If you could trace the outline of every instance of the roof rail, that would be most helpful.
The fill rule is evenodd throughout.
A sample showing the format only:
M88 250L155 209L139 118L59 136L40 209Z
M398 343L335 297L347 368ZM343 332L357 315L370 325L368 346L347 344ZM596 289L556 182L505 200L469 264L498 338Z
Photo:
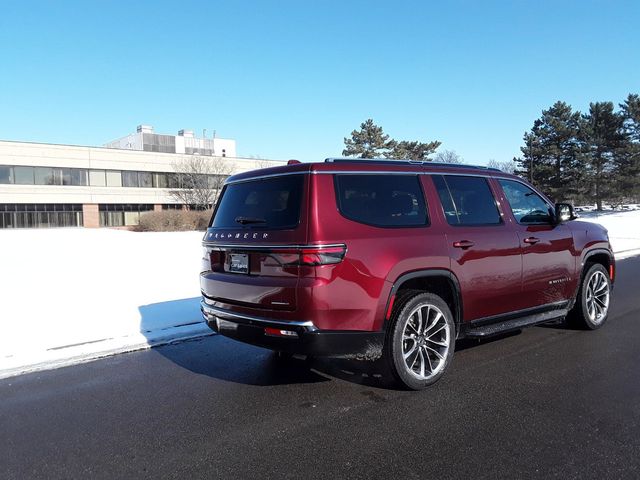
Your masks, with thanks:
M500 171L499 169L480 165L471 165L467 164L451 163L429 161L383 158L360 158L338 157L325 158L325 163L370 163L394 165L400 164L417 165L426 165L442 167L460 168L486 170L496 171Z

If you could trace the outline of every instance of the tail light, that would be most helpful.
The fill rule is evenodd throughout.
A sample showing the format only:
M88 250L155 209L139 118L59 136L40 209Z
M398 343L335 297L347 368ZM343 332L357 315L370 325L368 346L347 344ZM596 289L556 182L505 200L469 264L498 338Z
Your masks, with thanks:
M292 249L285 248L271 251L268 255L268 259L270 259L282 266L317 266L335 264L342 262L347 250L345 245L340 246L322 247L304 247Z

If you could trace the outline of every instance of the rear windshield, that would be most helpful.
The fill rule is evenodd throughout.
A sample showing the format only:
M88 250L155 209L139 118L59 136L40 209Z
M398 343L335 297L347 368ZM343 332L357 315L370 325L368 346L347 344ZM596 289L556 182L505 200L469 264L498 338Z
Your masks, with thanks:
M288 175L286 176L255 180L227 185L224 189L213 219L212 227L226 228L287 229L293 228L299 225L303 187L304 175Z

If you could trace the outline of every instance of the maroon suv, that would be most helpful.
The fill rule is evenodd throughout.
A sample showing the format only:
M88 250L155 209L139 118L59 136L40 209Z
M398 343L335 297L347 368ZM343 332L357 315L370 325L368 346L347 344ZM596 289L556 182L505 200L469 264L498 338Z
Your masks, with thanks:
M201 276L202 312L209 326L216 332L235 339L287 353L374 358L385 356L397 380L409 388L420 389L438 380L452 360L456 338L484 337L565 317L584 328L597 329L607 320L615 263L606 229L596 224L576 221L570 204L555 204L521 178L485 167L383 160L329 159L323 163L295 164L239 174L227 180L204 238L204 256Z

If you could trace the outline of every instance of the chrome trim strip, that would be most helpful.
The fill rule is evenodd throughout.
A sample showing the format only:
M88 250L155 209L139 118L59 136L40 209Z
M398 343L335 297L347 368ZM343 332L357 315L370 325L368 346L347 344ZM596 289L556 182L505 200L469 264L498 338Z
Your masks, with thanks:
M208 316L216 317L224 319L230 319L243 320L250 323L254 323L266 325L274 324L291 327L303 327L309 330L317 330L312 321L286 321L264 318L233 312L209 305L203 300L201 300L200 305L203 312Z
M306 174L311 173L307 170L303 171L298 171L278 173L262 175L254 176L246 178L235 180L229 180L229 176L227 180L226 179L223 185L227 185L246 182L268 178L279 177L284 176Z
M207 242L203 241L201 246L215 248L236 248L256 250L285 249L284 248L292 249L313 248L317 248L321 249L326 248L343 247L347 248L345 244L312 244L276 245L269 245L261 244L263 245L240 244L220 244L213 242Z

